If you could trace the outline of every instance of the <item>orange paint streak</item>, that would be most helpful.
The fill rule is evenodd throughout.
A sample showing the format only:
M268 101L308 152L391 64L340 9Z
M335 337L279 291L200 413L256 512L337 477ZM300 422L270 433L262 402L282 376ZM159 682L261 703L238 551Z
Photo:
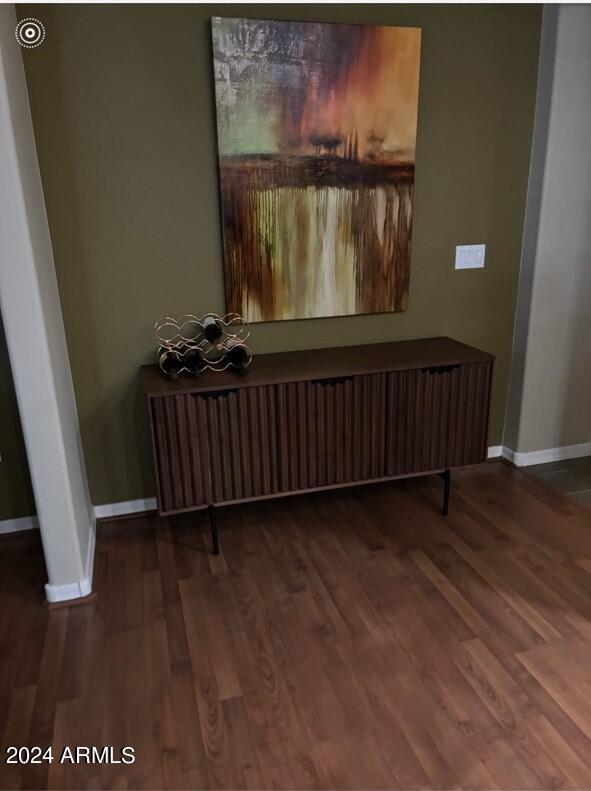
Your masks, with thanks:
M313 134L351 140L356 134L358 141L358 155L360 159L376 157L385 161L414 161L418 96L420 52L420 30L412 28L385 28L371 27L366 29L363 42L354 61L342 69L328 96L322 98L317 80L311 80L308 99L302 114L299 129L305 148Z

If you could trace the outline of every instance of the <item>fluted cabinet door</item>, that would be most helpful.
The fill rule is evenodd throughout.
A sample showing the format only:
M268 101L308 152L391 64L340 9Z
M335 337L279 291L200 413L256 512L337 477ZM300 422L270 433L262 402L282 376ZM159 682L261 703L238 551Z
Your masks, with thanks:
M386 475L396 475L435 470L481 462L486 458L488 410L491 370L491 362L408 370L388 374L386 433Z
M212 502L217 503L267 496L278 492L276 411L274 387L251 387L211 394L195 395L195 402L206 411L211 464L212 492Z
M369 375L275 385L277 410L279 477L279 485L282 492L317 488L384 476L385 463L385 437L384 430L387 374Z
M348 430L352 429L354 438L353 447L353 475L352 480L357 481L383 477L385 473L385 460L386 436L384 431L386 414L387 374L379 373L354 378L353 418L352 425L348 426Z
M152 423L155 449L158 502L159 513L167 513L199 507L212 501L211 457L209 441L208 418L203 404L197 403L194 397L189 394L162 397L151 400Z
M275 391L274 387L253 387L190 395L179 395L153 399L152 414L157 463L158 493L159 512L164 513L186 510L204 505L267 496L278 492L278 454Z

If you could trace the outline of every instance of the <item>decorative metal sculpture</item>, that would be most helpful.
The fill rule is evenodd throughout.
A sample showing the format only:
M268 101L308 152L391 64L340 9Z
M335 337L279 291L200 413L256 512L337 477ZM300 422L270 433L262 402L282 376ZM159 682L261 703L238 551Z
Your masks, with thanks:
M166 317L156 322L154 329L157 348L158 363L162 371L172 379L176 379L182 374L198 376L205 370L221 371L231 369L241 374L246 374L252 360L252 352L245 342L250 335L250 326L239 314L230 313L222 317L215 313L208 313L200 318L192 314L186 314L177 319Z

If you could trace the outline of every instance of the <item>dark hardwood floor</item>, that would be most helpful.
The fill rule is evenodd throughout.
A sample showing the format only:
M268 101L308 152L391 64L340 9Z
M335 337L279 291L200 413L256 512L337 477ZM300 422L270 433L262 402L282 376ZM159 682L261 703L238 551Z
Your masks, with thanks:
M591 512L532 476L499 462L455 472L449 518L440 516L441 480L432 478L239 506L219 513L222 556L210 556L206 515L160 521L149 517L101 525L97 544L94 603L50 612L40 603L44 573L37 536L30 535L0 540L0 735L4 745L52 745L57 756L65 745L133 746L138 760L131 766L80 765L0 766L0 785L5 788L400 788L534 789L591 787Z

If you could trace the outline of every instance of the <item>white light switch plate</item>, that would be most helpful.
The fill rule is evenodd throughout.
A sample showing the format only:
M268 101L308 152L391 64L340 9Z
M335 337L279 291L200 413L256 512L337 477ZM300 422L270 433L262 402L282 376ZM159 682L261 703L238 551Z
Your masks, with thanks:
M485 264L485 254L486 244L478 244L474 245L456 245L455 269L465 269L484 268Z

